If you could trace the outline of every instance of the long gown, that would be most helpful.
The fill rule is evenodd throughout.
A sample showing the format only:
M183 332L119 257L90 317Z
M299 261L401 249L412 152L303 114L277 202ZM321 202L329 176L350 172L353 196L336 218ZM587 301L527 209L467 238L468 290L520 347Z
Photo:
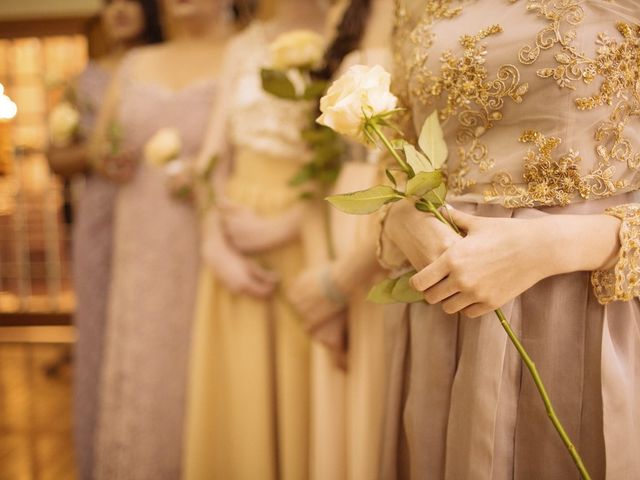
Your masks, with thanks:
M90 479L93 466L93 453L94 437L100 401L99 388L100 383L112 253L113 215L116 186L101 176L91 173L86 176L79 199L75 226L73 232L73 250L72 255L74 287L76 298L76 308L74 319L77 335L74 353L74 422L76 454L80 479ZM110 72L91 61L78 79L76 89L78 109L81 115L80 126L83 136L88 139L92 131L107 88L112 76Z
M310 384L310 343L299 318L286 300L285 289L306 264L303 243L299 238L288 244L255 257L260 264L278 273L282 284L272 298L264 300L233 294L205 267L201 273L191 369L185 479L190 480L227 479L295 480L309 478ZM267 46L272 36L270 25L256 22L237 38L229 57L242 59L233 83L236 87L229 120L230 141L233 152L233 171L225 192L228 198L265 216L277 215L298 202L300 191L288 185L309 154L299 132L311 120L312 104L281 100L263 92L260 81L260 67L268 62Z
M457 207L480 216L530 218L556 214L596 214L608 207L638 202L640 139L638 80L640 72L640 30L635 0L587 0L491 2L421 1L398 1L395 47L397 89L413 115L415 131L433 110L438 108L450 153L448 161L449 200ZM380 478L563 480L580 477L549 420L530 377L493 314L477 319L445 315L440 306L419 304L388 318L388 326L398 334L386 360L391 372ZM637 276L637 225L629 216L621 231L622 251L615 274L579 272L546 278L504 306L505 313L536 363L559 416L584 459L593 479L640 479L640 345ZM391 259L394 247L383 234L383 259Z
M114 237L113 279L111 286L102 391L102 405L99 422L95 476L98 480L135 479L179 479L181 474L187 366L193 320L199 261L199 246L196 210L188 202L177 199L168 191L162 172L140 160L137 171L131 181L120 187L116 201ZM122 65L118 119L124 133L123 144L140 151L151 136L162 127L176 128L181 136L183 158L192 160L198 152L212 105L216 84L214 79L201 80L175 91L158 84L143 82L135 77L135 56L140 53L132 52Z

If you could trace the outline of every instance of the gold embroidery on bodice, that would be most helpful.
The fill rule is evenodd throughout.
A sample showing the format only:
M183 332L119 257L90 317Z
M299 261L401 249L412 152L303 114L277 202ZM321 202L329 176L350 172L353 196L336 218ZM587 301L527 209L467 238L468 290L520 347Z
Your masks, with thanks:
M538 205L565 205L577 198L589 199L606 197L638 186L633 174L616 171L620 168L636 171L640 168L640 152L635 151L628 135L629 123L640 119L640 26L620 22L616 26L621 38L611 38L607 33L600 33L595 40L596 54L589 56L578 47L578 30L586 15L582 0L508 0L505 8L525 7L528 13L536 15L545 24L532 42L521 47L516 59L522 67L533 66L544 59L545 67L535 70L535 76L542 81L550 80L557 83L558 88L577 92L574 101L577 112L609 107L608 116L595 125L586 128L594 128L594 148L581 152L590 155L591 165L586 174L581 170L582 160L573 145L567 153L557 154L560 138L547 137L541 132L526 130L518 140L536 147L527 151L523 159L522 179L516 184L509 173L501 170L495 173L484 193L485 201L497 201L511 208ZM456 143L458 164L449 171L448 185L455 194L462 194L476 184L472 168L484 174L494 167L495 162L481 137L503 118L503 105L507 98L518 104L526 101L529 84L522 80L518 66L508 63L501 65L492 80L486 66L488 50L481 40L501 33L503 27L495 25L475 35L464 35L459 39L463 49L459 56L448 50L440 57L441 69L433 74L425 65L434 40L433 22L456 18L465 4L451 0L441 0L436 2L427 1L421 16L414 24L399 15L396 42L411 41L413 56L401 50L397 62L401 97L434 107L437 100L442 121L454 116L457 121ZM398 12L407 16L403 1L397 0ZM527 128L527 118L522 118L523 128ZM583 90L593 90L585 95Z

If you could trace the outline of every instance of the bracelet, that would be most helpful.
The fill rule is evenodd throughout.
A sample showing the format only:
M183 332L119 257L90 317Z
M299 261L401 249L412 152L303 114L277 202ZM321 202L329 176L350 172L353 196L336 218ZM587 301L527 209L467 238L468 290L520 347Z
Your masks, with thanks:
M320 279L323 290L324 295L331 301L339 305L345 306L348 302L348 299L345 295L337 286L331 276L331 270L328 266L327 268L323 269L320 275Z

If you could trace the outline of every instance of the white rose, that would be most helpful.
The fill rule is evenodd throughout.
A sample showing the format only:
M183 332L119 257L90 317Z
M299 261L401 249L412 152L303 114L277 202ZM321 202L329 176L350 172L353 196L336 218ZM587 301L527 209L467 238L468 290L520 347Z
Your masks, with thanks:
M390 91L391 75L382 67L378 65L372 67L361 65L355 65L331 85L326 94L320 101L320 109L322 114L317 121L339 133L366 143L366 139L363 135L363 127L365 120L365 116L370 117L383 115L391 112L396 109L398 100Z
M61 147L70 145L79 128L80 114L69 102L62 102L55 107L52 111L49 118L49 124L50 138L53 145Z
M178 131L173 128L163 128L158 131L146 144L144 148L144 157L147 164L160 167L170 162L179 156L182 148L182 143Z
M182 159L178 158L169 162L162 167L162 170L165 176L165 183L172 195L182 197L189 195L192 189L194 177L194 172L190 163Z
M306 30L296 30L280 35L270 46L271 61L274 68L278 69L305 68L303 67L314 68L321 64L324 53L325 43L322 36L312 31Z

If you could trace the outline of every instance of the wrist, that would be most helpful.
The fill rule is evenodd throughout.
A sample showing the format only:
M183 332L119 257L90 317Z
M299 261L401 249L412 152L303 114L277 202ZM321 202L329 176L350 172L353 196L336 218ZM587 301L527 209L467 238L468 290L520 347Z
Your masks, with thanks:
M620 219L600 213L599 215L554 215L544 219L548 224L537 230L539 235L543 235L550 239L549 247L551 254L550 263L554 266L552 275L573 272L602 270L612 268L615 264L619 247L619 239Z

